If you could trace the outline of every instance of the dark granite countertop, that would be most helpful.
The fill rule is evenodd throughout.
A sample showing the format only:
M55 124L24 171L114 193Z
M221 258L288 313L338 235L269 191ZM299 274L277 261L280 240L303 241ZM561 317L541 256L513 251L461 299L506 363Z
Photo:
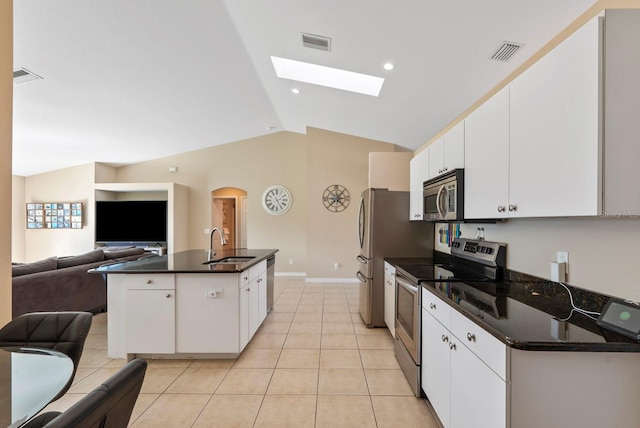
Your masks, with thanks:
M585 315L572 309L569 293L565 287L558 283L513 271L506 270L504 281L498 282L467 282L461 283L441 281L431 281L422 284L423 288L435 294L459 312L477 324L507 345L515 349L534 351L622 352L640 352L640 342L606 329L600 328L596 323L597 315ZM576 307L589 311L598 312L602 311L610 296L568 285ZM407 261L389 258L384 260L394 264L407 265ZM423 257L422 262L428 265L433 259ZM419 259L415 259L413 264L420 264Z
M213 258L214 261L230 257L253 257L245 262L225 262L206 264L208 260L208 250L198 249L200 250L190 250L158 256L145 257L138 260L102 266L88 271L92 273L112 274L163 273L238 273L246 270L276 253L278 249L227 249L219 250Z

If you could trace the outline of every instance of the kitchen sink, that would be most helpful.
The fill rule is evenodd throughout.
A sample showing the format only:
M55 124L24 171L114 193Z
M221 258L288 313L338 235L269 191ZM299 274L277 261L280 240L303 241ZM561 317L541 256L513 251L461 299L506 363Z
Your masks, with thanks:
M219 259L209 260L203 263L204 264L216 264L220 263L220 264L224 263L229 264L240 263L244 263L249 261L255 258L255 256L228 256L230 257L226 257Z

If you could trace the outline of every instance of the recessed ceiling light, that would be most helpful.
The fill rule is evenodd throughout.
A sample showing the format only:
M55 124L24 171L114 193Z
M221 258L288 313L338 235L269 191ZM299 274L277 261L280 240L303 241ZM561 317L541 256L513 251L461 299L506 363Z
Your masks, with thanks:
M328 87L374 96L378 96L384 82L384 78L313 64L277 57L271 56L272 63L278 77Z
M299 94L300 92L301 91L297 88L293 88L292 87L291 92L295 94Z
M384 69L389 71L394 69L394 65L391 63L385 63L383 67Z

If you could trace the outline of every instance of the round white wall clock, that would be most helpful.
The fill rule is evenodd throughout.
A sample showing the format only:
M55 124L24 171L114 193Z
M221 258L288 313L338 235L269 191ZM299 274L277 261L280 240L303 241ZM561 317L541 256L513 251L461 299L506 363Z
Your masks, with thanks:
M276 215L281 215L287 212L291 208L292 199L290 191L285 187L281 185L274 185L267 188L264 192L262 198L262 203L263 207L269 214Z
M327 187L323 193L323 198L322 196L323 203L326 209L332 212L340 212L345 210L349 206L350 200L350 195L348 190L342 185L335 184Z

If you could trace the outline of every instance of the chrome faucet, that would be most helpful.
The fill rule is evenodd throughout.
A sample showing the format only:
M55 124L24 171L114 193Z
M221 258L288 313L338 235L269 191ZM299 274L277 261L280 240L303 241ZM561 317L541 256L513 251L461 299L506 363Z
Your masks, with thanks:
M208 260L212 260L212 259L216 254L213 247L213 237L215 230L216 232L217 230L220 235L221 241L221 245L224 246L226 245L226 241L224 237L223 232L217 227L215 227L211 229L210 234L210 243L208 255Z

